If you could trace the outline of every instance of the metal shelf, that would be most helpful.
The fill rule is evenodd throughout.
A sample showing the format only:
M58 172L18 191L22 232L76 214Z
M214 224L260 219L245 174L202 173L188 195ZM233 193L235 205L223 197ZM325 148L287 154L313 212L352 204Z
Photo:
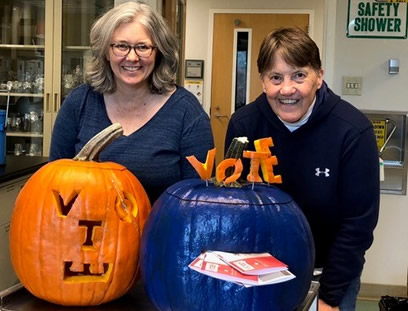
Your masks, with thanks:
M37 137L41 138L43 137L43 133L35 132L8 132L7 131L6 136L13 137Z
M43 45L28 45L10 44L0 44L0 48L5 48L9 49L11 48L25 50L32 50L45 49L45 46Z
M19 97L44 97L44 94L42 93L10 93L10 96ZM8 96L8 93L1 93L0 91L0 96Z

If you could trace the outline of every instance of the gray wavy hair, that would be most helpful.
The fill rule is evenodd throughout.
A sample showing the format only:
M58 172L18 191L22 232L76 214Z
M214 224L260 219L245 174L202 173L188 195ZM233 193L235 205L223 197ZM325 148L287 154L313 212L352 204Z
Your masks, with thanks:
M111 9L94 22L90 32L91 58L86 71L85 80L89 84L97 91L101 93L113 93L116 89L116 85L110 65L106 58L106 56L109 51L113 32L123 23L130 23L137 17L139 21L147 30L157 48L156 60L155 67L149 79L149 88L152 93L165 93L175 88L175 80L178 67L178 47L177 40L163 17L149 6L141 2L130 1L117 6Z

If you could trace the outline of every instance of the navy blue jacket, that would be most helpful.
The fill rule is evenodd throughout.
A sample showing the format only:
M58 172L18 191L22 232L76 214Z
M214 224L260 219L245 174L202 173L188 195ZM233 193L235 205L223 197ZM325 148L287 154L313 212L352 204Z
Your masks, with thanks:
M191 178L198 178L198 174L186 159L186 156L195 155L199 161L205 162L207 151L213 148L213 138L209 118L193 94L179 86L160 110L142 127L128 136L123 135L108 145L100 154L100 160L117 162L128 168L141 182L153 204L157 198L166 188L182 179ZM89 85L82 85L72 91L65 100L59 112L53 130L49 160L53 160L61 158L73 158L86 143L96 134L112 124L106 112L103 95L94 91Z
M278 186L293 197L305 214L311 227L316 247L316 267L324 267L320 283L320 298L334 306L339 305L346 289L350 282L361 274L365 260L365 252L373 243L373 231L377 223L379 207L379 162L377 146L371 122L357 109L334 94L324 82L321 88L317 93L315 106L308 122L293 132L289 131L272 110L264 94L260 95L255 101L236 111L231 118L226 137L226 150L234 137L247 136L250 142L246 150L254 150L253 141L260 138L272 137L275 146L271 148L272 155L277 155L278 165L274 167L274 173L282 175L283 183ZM246 176L249 166L246 162L242 176Z

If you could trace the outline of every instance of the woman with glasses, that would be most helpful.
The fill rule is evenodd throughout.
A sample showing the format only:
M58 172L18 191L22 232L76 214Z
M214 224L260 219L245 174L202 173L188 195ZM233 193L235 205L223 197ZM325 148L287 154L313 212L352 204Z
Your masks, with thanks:
M86 75L86 83L73 90L66 98L60 110L53 130L50 154L50 160L62 158L73 158L91 137L113 123L120 122L125 133L105 148L100 155L100 160L117 162L125 166L137 176L148 194L152 204L167 187L182 179L197 177L195 171L186 160L186 156L194 155L201 161L205 161L207 151L213 148L213 139L209 118L195 97L185 89L175 84L175 77L178 66L178 49L176 40L163 17L146 4L135 2L127 2L111 9L96 21L91 30L90 37L92 56Z

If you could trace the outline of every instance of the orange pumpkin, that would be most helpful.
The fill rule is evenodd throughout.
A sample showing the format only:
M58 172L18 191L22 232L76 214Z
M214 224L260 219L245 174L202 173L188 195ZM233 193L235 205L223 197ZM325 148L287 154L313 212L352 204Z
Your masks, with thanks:
M10 233L10 250L13 266L22 284L34 295L50 302L65 305L96 305L116 299L126 293L139 274L139 246L144 224L150 210L150 203L143 187L134 175L123 166L112 162L101 162L89 161L81 152L82 160L63 159L48 163L34 174L28 181L17 198L12 218Z

